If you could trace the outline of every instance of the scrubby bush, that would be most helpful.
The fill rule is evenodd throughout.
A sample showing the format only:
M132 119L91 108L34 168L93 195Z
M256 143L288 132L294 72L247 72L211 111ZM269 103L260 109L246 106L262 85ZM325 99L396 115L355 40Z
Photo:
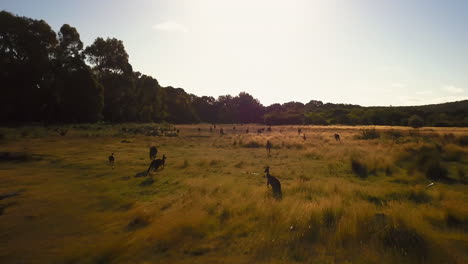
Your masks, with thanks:
M243 144L242 147L249 148L260 148L262 145L259 143L255 141L250 141L250 142Z
M424 121L420 116L416 115L412 115L408 120L408 126L415 128L419 128L423 126L424 126Z
M427 163L426 166L425 170L425 174L428 179L439 181L446 180L448 179L448 170L443 166L442 165L440 161L439 161L434 160Z
M381 233L381 239L384 246L394 252L403 256L408 256L413 257L423 262L427 256L428 250L427 252L428 246L426 241L416 230L400 225L388 225Z
M366 129L361 131L361 135L359 135L356 137L357 139L366 140L375 139L380 138L380 133L375 129Z
M408 149L408 152L402 155L399 162L403 167L407 167L411 171L415 170L420 172L429 179L437 181L449 180L448 175L448 170L442 162L442 154L441 154L443 150L441 146L436 145L430 146L426 145L419 148L414 148Z
M391 129L392 130L387 130L384 132L386 136L392 139L397 139L403 137L403 133L402 132L397 130Z
M353 157L352 159L351 157L351 168L352 170L358 177L363 178L367 178L369 173L368 170L367 165L357 159L358 158Z

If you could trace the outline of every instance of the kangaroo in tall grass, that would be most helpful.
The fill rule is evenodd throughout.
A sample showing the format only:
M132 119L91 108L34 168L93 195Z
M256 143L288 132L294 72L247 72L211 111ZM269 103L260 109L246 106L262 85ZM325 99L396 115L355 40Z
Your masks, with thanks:
M154 160L156 157L158 151L156 147L154 146L152 146L151 148L150 146L149 155L150 160Z
M334 136L334 137L336 141L340 141L340 135L335 133Z
M270 169L269 166L267 166L264 171L266 175L267 181L267 188L269 184L270 185L272 186L273 197L278 200L281 200L282 198L282 194L280 181L276 178L275 177L270 175L269 170Z
M148 175L152 169L153 170L155 171L158 170L161 165L164 169L166 157L167 156L163 155L162 159L157 159L152 161L147 171L146 175Z
M113 153L108 157L109 163L109 165L112 166L112 170L114 167L115 160L114 156L114 153Z
M268 140L267 139L266 148L268 155L269 157L271 155L271 151L272 145L270 141Z

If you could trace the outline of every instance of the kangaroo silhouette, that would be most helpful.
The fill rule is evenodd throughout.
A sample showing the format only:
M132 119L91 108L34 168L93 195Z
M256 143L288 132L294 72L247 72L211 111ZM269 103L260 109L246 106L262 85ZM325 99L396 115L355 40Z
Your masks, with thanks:
M163 155L162 159L157 159L152 161L147 171L146 175L148 175L152 169L153 170L156 171L158 168L162 166L164 168L166 157L167 156Z
M340 141L340 135L338 134L334 134L334 137L336 141Z
M267 149L268 156L270 156L272 145L270 141L268 139L266 145L266 151Z
M114 166L114 161L115 163L114 153L112 153L108 158L109 162L109 165L113 166L112 167L113 170Z
M270 169L269 166L267 166L264 171L266 175L267 181L267 188L269 184L270 185L272 186L273 197L278 200L281 200L282 198L282 194L280 181L275 177L270 175L269 170Z
M61 136L65 136L67 134L68 130L69 129L62 129L56 128L55 131Z
M156 147L154 146L152 146L151 148L150 146L149 155L150 160L154 160L156 157L158 151Z

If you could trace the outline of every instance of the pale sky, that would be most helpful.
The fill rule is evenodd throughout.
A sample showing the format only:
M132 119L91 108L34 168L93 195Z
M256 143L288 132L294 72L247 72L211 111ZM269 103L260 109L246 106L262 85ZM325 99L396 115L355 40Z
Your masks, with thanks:
M164 86L180 87L193 94L215 96L228 94L235 95L242 91L250 93L265 105L295 101L306 103L311 99L335 103L349 103L367 106L382 105L418 105L468 99L468 1L460 0L441 1L435 0L286 0L154 0L82 0L78 1L56 0L0 0L0 8L22 16L46 20L56 32L65 22L77 28L85 45L91 44L96 37L114 37L123 41L134 70L153 76Z

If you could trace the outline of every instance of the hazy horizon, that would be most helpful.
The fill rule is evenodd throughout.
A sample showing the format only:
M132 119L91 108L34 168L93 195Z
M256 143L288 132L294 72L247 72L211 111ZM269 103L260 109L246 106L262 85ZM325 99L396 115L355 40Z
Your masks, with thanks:
M365 106L392 106L419 105L457 101L468 99L468 31L468 20L464 17L468 10L468 2L460 1L373 1L369 0L335 1L223 1L208 0L196 1L103 1L96 3L88 0L80 2L3 0L0 9L22 16L46 20L56 32L64 23L76 27L85 45L89 45L98 37L114 37L123 41L134 70L155 77L162 86L181 87L187 92L202 96L236 95L244 90L265 105L295 101L306 103L310 100L337 103L357 104Z

